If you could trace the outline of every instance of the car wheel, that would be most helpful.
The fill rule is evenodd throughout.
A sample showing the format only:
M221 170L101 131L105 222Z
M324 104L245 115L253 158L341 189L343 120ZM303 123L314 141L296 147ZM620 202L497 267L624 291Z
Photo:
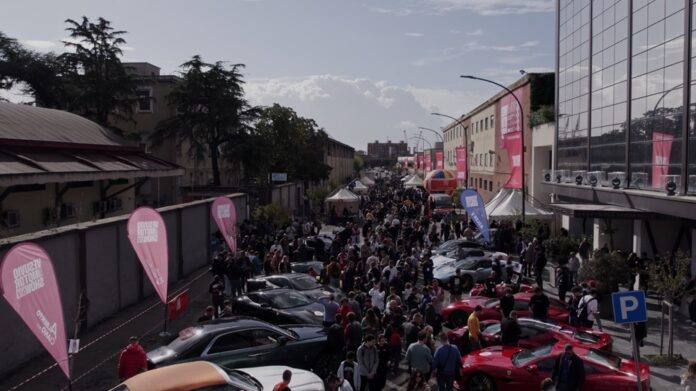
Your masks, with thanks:
M496 391L496 387L494 382L492 378L485 374L481 373L477 373L471 377L467 383L467 391Z
M459 328L467 324L468 318L468 314L462 311L457 311L450 315L450 321L454 328Z
M470 291L474 284L474 282L472 276L468 275L464 275L463 278L463 285L462 287L464 291Z

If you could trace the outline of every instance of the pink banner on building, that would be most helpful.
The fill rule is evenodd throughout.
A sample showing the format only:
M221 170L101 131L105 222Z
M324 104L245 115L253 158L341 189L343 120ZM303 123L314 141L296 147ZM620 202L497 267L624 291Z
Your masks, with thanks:
M456 178L461 181L466 180L466 167L467 163L466 158L467 158L466 153L466 147L455 147L456 163Z
M444 156L443 151L436 151L435 155L436 161L436 169L444 169Z
M430 172L432 169L432 162L431 151L425 151L424 154L424 169L426 173Z
M61 298L51 259L43 248L33 243L20 243L11 248L5 256L0 267L0 289L6 300L57 363L66 376L70 379L66 333Z
M133 211L128 221L127 228L128 237L148 277L163 303L167 304L168 272L168 252L166 226L160 214L154 209L147 207L141 207Z
M237 236L236 225L237 221L236 212L236 208L233 202L228 197L217 197L213 202L211 208L211 213L231 252L235 254L237 250Z
M500 101L500 120L501 148L507 150L510 172L510 176L504 187L506 188L521 189L522 185L522 159L523 147L522 132L523 120L519 105L515 99L511 94L506 94ZM523 89L517 89L514 93L521 102L523 99Z
M652 166L652 186L659 189L662 185L662 178L664 175L668 175L669 169L671 149L673 140L673 136L671 135L657 132L653 132L653 140L652 147L653 145Z

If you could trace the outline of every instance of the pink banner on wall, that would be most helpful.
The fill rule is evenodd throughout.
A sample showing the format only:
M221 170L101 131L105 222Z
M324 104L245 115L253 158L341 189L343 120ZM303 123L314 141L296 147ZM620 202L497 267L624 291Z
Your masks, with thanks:
M431 152L429 151L425 151L424 154L424 168L426 173L430 172L432 169L432 161Z
M237 250L237 238L236 225L237 221L236 212L236 208L233 202L228 197L217 197L213 202L211 208L211 213L230 250L234 255Z
M456 161L456 178L459 180L465 180L466 178L466 147L458 147L455 149Z
M132 212L127 225L128 238L134 249L148 277L163 303L167 304L168 272L168 252L166 227L160 214L154 209L147 207L141 207Z
M673 136L671 135L657 132L653 132L652 173L652 186L659 189L662 185L662 176L668 175Z
M5 256L0 267L0 288L6 300L54 359L66 376L70 379L66 333L61 298L51 259L43 248L33 243L20 243L11 248Z
M436 151L435 155L436 161L436 169L444 169L444 156L443 151Z
M501 148L507 150L510 172L510 176L504 187L506 188L521 189L522 185L522 155L523 147L522 132L523 120L519 105L515 99L511 94L506 94L500 101L500 120ZM523 89L518 89L514 91L515 96L521 101L523 100Z

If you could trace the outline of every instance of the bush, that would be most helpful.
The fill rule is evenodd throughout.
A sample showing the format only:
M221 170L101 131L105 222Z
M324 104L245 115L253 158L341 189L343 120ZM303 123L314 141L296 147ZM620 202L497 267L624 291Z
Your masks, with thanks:
M651 288L666 300L673 303L696 290L695 284L688 284L689 278L689 270L691 263L691 259L683 253L679 252L673 256L666 255L663 259L658 259L649 265L649 279Z
M633 274L626 261L626 257L623 253L615 251L610 253L599 250L596 250L590 260L583 264L579 272L579 277L581 281L594 280L598 291L602 294L609 294L618 291L620 285L628 282L632 280Z
M263 206L258 207L254 212L254 217L258 220L266 222L270 224L275 228L281 227L285 226L291 222L292 214L290 210L282 206L274 204L268 204Z
M557 264L562 265L567 263L571 252L577 252L582 238L567 236L558 236L556 237L547 239L544 243L545 254L548 259L556 262Z

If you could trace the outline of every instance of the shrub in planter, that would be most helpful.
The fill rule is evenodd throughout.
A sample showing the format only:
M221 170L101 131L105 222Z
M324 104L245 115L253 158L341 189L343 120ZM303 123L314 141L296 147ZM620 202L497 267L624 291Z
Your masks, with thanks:
M596 287L601 295L607 295L618 291L620 285L629 282L633 279L633 274L627 263L625 254L617 251L609 252L599 250L594 252L593 256L581 266L579 273L580 281L584 281L591 280L595 281Z
M582 238L567 236L559 236L548 239L543 243L547 259L560 265L567 264L571 252L577 252L579 246Z

